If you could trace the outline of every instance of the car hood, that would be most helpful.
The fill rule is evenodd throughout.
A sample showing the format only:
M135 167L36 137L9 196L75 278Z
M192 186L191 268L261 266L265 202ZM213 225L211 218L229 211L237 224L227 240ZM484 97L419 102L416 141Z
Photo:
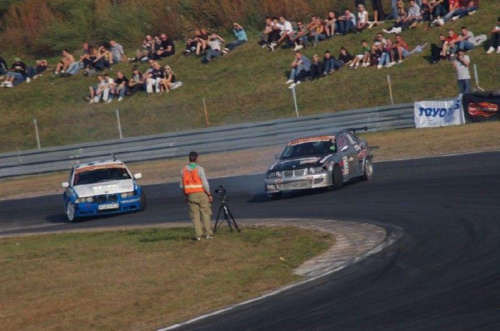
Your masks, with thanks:
M132 179L128 180L121 180L99 183L84 185L78 185L73 188L79 198L89 197L98 195L109 194L113 194L126 192L130 192L134 190L134 183Z
M272 166L270 167L269 171L281 171L297 169L305 168L313 166L318 166L323 164L328 156L322 156L324 157L317 156L319 157L309 157L301 158L287 159L281 160Z

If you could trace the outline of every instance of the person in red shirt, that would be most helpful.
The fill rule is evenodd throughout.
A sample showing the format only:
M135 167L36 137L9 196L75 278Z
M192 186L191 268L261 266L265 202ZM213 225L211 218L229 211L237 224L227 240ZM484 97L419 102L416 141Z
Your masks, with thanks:
M406 42L405 42L400 34L396 34L396 40L392 47L391 47L394 53L393 59L398 58L398 63L402 63L403 62L403 58L410 56L409 48Z
M459 0L449 0L449 4L448 13L441 19L445 22L449 21L452 17L456 15L455 13L460 7L460 5Z
M461 18L468 15L473 15L479 8L479 0L459 0L459 7L455 12L453 18L452 17L453 20Z
M442 48L441 54L441 57L446 58L450 55L450 50L454 48L455 44L455 43L459 37L459 35L454 32L454 31L450 29L448 33L448 37L446 38Z

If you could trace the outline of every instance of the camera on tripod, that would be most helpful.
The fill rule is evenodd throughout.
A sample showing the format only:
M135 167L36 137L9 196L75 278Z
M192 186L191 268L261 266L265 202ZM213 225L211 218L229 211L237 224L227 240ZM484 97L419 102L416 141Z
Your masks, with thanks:
M215 192L219 197L220 203L213 232L215 233L217 229L220 225L221 217L221 213L229 228L232 233L233 231L233 227L239 232L241 232L227 204L228 198L226 195L226 190L221 184L216 190L215 188Z
M216 190L215 188L215 193L217 193L219 197L220 200L225 199L227 198L226 194L226 190L221 184Z

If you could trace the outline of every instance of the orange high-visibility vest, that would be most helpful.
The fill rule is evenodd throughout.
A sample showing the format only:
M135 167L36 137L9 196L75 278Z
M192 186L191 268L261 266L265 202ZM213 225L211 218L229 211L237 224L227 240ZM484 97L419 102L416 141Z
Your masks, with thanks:
M205 191L203 187L201 178L198 174L198 168L196 168L191 171L189 171L185 168L183 168L183 185L185 194L190 194L199 192L203 192Z

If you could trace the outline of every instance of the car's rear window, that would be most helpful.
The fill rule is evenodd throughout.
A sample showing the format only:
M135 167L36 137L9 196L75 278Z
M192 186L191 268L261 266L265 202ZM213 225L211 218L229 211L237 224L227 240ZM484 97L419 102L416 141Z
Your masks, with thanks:
M130 175L125 168L103 168L99 169L79 172L75 174L73 186L82 185L92 184L97 183L118 180L131 179Z

